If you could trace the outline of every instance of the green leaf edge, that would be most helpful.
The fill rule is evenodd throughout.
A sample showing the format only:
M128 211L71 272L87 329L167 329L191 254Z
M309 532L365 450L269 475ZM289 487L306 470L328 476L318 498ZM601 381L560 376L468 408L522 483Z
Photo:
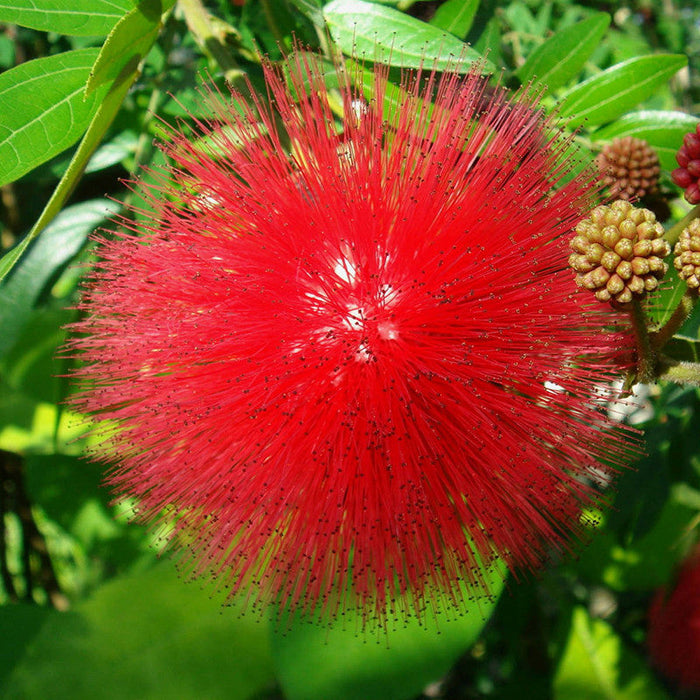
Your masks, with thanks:
M409 53L392 43L383 47L377 36L375 56L367 56L356 50L356 40L353 32L353 45L343 42L343 36L347 29L340 26L340 32L334 30L333 14L337 5L341 6L349 0L332 0L323 9L326 23L335 42L346 55L355 58L362 58L379 62L385 62L381 53L382 48L391 48L391 52L399 57L401 63L392 61L390 64L405 68L421 68L425 66L434 67L438 70L451 69L460 72L470 72L473 64L479 65L482 74L495 72L495 66L472 48L462 42L463 46L460 55L421 56L419 61L407 60ZM408 34L418 29L435 32L434 40L441 38L454 42L459 40L454 36L420 20L414 18L398 10L362 0L352 0L353 5L357 5L356 12L386 19L394 25L408 28ZM340 12L338 16L352 14L348 12ZM413 55L419 58L419 53Z
M516 75L525 83L535 79L543 88L543 94L547 94L565 84L578 73L595 49L607 30L611 22L611 18L608 13L600 12L558 32L548 39L534 50L525 63L516 71ZM568 40L570 36L579 39L574 49L563 56L556 50L556 46L564 37ZM545 60L545 67L549 62L549 67L541 75L537 75L543 60ZM563 76L554 81L549 80L549 76L560 72ZM561 69L567 61L575 66L573 69Z
M121 18L115 25L107 37L93 66L86 84L84 93L86 98L100 85L107 82L111 79L109 74L111 66L121 58L125 63L132 59L133 55L137 55L140 61L144 56L140 54L128 54L124 55L119 52L113 54L112 47L120 42L122 33L131 33L131 25L144 18L149 19L142 9L148 0L143 0L135 8ZM153 24L149 34L153 33L154 37L148 44L149 50L153 43L161 25L161 16ZM133 42L134 46L138 46L146 37L139 37Z
M0 259L0 282L7 276L33 239L37 237L61 209L77 184L89 159L95 150L118 111L131 86L138 76L139 71L138 62L132 59L125 67L110 88L87 129L64 175L61 179L37 221L23 240Z
M617 64L575 86L560 98L558 115L561 120L571 123L584 123L589 117L586 113L584 117L575 114L575 110L579 107L581 101L594 89L605 83L609 78L619 73L623 74L631 66L665 61L667 65L664 69L656 71L650 74L644 83L657 83L673 75L687 64L687 56L678 54L657 54L632 58ZM599 123L589 121L589 126L598 126ZM617 95L606 100L606 104L614 100ZM589 112L595 108L588 108Z

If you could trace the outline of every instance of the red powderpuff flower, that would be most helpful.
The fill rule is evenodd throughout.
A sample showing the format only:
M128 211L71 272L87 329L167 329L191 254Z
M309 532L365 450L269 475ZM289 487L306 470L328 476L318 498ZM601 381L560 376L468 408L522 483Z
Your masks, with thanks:
M402 593L410 610L440 599L461 602L461 582L480 582L482 567L501 559L510 567L536 568L583 527L581 510L597 500L595 488L626 440L600 409L600 397L616 373L621 337L609 329L620 318L578 290L567 267L570 232L593 200L594 187L581 177L561 183L565 168L557 164L563 147L529 97L510 98L503 89L488 90L479 74L408 77L398 92L387 83L387 70L375 67L371 81L350 81L348 69L336 68L339 91L329 96L321 68L300 55L286 77L265 66L269 98L252 110L234 93L235 108L216 99L215 116L164 146L176 163L162 183L145 194L157 211L136 236L122 233L102 242L102 258L81 306L86 313L72 346L86 362L77 375L85 384L74 405L119 427L102 458L119 461L108 480L117 492L138 498L140 519L171 524L171 537L189 550L197 574L210 570L233 591L246 588L253 599L318 612L358 605L369 615L385 616Z
M671 590L662 589L658 591L653 600L649 613L648 644L649 651L653 664L669 678L687 690L700 690L700 547L684 563Z

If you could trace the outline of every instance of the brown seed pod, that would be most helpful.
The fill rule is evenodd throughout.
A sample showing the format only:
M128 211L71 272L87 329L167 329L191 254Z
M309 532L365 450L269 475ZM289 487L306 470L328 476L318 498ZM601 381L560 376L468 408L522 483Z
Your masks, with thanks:
M657 190L660 171L660 164L657 154L646 141L632 137L622 137L614 140L605 146L595 160L604 183L609 189L611 196L626 200L640 198Z
M682 232L677 243L674 250L674 265L678 272L680 277L684 279L687 285L691 289L696 289L700 288L700 219L694 219Z
M641 298L648 292L655 290L667 269L664 259L670 252L670 246L663 238L664 230L650 210L635 207L625 200L617 200L609 206L603 205L592 210L589 218L583 220L576 226L576 235L571 242L572 253L569 258L569 265L577 272L576 281L580 286L591 290L599 301L623 304L631 302L633 298Z

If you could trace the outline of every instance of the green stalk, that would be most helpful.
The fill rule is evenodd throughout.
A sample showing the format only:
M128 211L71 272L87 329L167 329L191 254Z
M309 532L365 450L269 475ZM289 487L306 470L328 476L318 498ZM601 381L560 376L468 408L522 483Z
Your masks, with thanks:
M649 383L654 381L656 377L656 366L657 360L655 351L652 345L648 331L647 319L646 314L639 300L635 298L631 303L630 314L635 335L637 347L637 374L636 381L644 383Z
M664 346L675 334L681 328L692 312L698 299L698 290L687 288L685 293L679 302L668 321L658 330L650 334L651 343L653 348L658 350Z
M698 204L679 221L665 233L664 238L673 246L678 240L683 230L696 218L700 217L700 204Z
M666 357L661 357L659 363L659 378L681 384L690 385L700 387L700 363L674 360Z
M248 90L245 81L245 72L240 68L235 60L216 34L213 29L209 14L204 7L201 0L179 0L179 6L184 15L187 26L199 44L216 62L222 70L227 81L247 94Z

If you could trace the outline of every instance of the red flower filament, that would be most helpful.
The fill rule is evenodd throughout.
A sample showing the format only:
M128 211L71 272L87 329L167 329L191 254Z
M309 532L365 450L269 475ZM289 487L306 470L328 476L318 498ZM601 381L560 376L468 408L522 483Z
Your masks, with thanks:
M173 523L172 538L188 549L197 573L211 570L233 591L247 589L255 600L332 613L349 604L383 617L404 592L415 611L431 598L462 602L460 582L480 583L482 567L501 560L512 568L535 568L582 529L581 510L597 500L593 480L608 470L625 438L600 409L599 399L618 369L620 336L609 329L618 317L577 288L567 266L570 232L592 203L594 188L584 177L560 182L565 171L555 135L529 98L488 90L478 74L408 77L394 102L386 100L386 70L374 69L371 99L338 71L344 117L335 117L320 69L300 57L286 80L266 66L270 103L257 104L258 116L234 94L235 109L219 101L211 122L197 123L194 134L175 134L167 150L176 163L164 184L145 193L158 212L134 234L120 234L102 244L101 261L82 303L87 314L72 345L84 359L75 405L120 427L101 456L118 462L109 479L117 493L137 497L142 520Z

